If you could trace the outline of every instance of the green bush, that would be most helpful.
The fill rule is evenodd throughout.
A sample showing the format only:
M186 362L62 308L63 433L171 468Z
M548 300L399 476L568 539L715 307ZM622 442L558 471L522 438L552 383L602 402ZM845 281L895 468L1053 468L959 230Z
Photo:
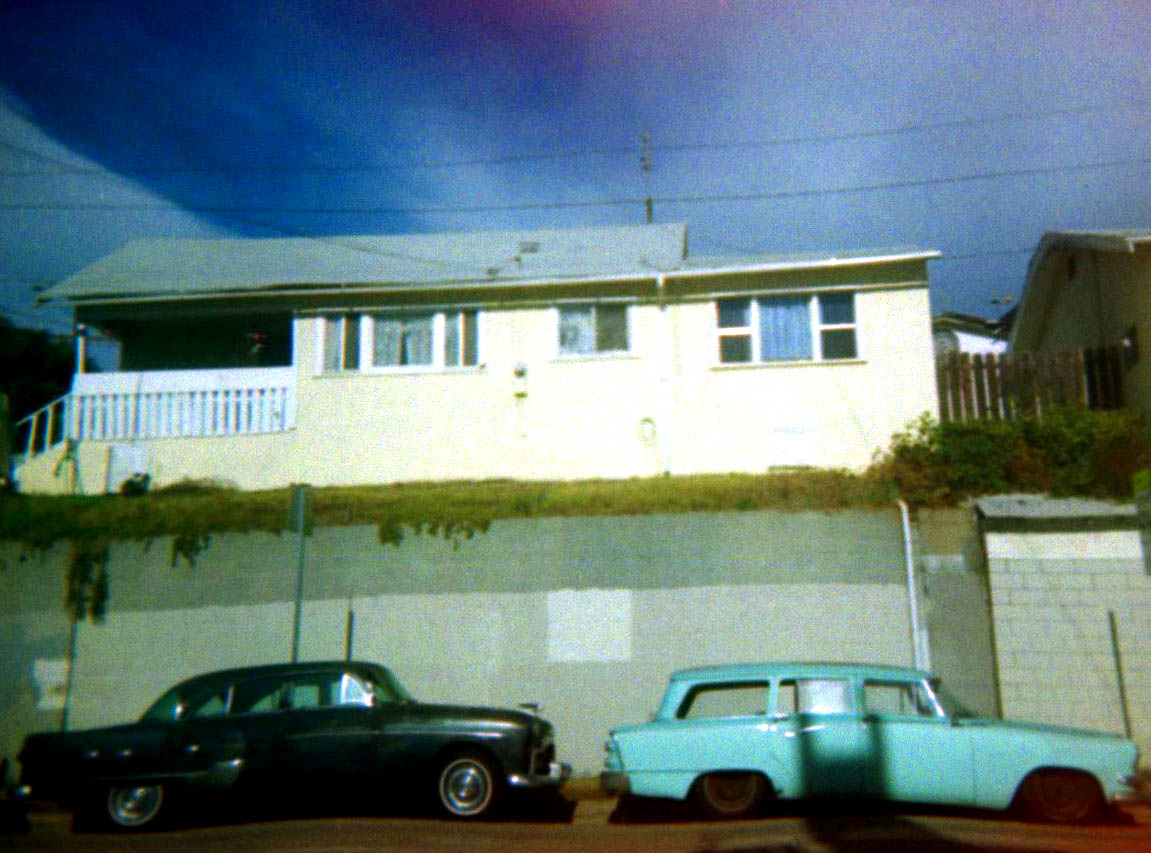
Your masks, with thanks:
M970 496L1015 492L1043 492L1053 494L1110 497L1130 497L1132 474L1151 460L1151 451L1141 435L1138 417L1130 411L1104 412L1075 409L1057 409L1039 416L1010 421L977 421L940 423L926 416L893 437L890 448L874 462L868 477L891 483L898 494L919 505L952 503Z

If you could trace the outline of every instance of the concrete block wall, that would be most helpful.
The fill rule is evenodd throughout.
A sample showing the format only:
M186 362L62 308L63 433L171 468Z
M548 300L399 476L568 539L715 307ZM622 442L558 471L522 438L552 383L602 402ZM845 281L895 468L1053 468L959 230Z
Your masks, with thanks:
M1070 517L1062 517L1007 519L1000 516L984 520L1001 700L1004 716L1124 733L1123 707L1109 615L1114 613L1119 654L1132 733L1143 755L1151 754L1151 577L1147 572L1139 533L1127 512L1119 509L1111 519L1103 516L1086 525L1082 516Z
M687 666L753 660L845 660L909 665L912 659L900 518L894 509L824 513L745 512L503 521L457 547L436 537L410 536L398 548L380 544L374 527L321 528L306 543L305 603L301 634L302 659L343 658L349 609L354 615L353 656L387 664L421 700L506 705L538 700L558 729L560 751L582 776L599 772L605 735L613 725L644 720L655 710L671 670ZM169 540L115 543L110 550L108 616L103 624L81 626L74 675L73 728L134 720L167 686L201 671L289 659L297 547L294 535L216 534L193 566L171 564ZM57 728L69 627L60 600L68 548L23 556L19 545L0 548L0 751L13 757L25 732Z

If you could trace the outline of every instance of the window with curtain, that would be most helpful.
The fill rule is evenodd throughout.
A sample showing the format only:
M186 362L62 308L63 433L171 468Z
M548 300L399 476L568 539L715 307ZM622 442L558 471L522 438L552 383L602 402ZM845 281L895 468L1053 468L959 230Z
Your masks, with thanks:
M365 315L353 314L324 316L322 323L322 368L324 372L333 372L388 368L421 367L435 369L474 367L478 365L479 347L479 324L477 310L409 313L390 312Z
M373 318L373 367L401 367L433 364L433 314L375 314Z
M620 353L629 351L628 308L624 305L581 305L577 306L564 306L559 309L559 351L561 355L590 355L606 353Z
M328 316L324 318L323 334L324 340L324 353L323 368L325 372L335 372L359 369L360 317L357 313L348 315Z
M720 363L743 363L854 359L858 357L854 301L854 294L849 291L810 295L790 295L773 297L720 299L716 304L718 356Z

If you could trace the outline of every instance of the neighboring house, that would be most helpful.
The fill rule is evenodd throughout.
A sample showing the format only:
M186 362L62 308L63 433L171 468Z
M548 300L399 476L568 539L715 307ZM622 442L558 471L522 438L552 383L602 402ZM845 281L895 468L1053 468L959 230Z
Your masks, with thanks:
M1071 349L1122 346L1122 400L1140 413L1145 424L1151 425L1151 363L1140 355L1140 345L1151 339L1151 229L1136 230L1047 232L1042 238L1030 262L1026 283L1010 339L1011 352L1057 352Z
M934 352L938 356L953 352L976 354L1000 354L1007 350L1006 324L1001 320L990 320L975 316L959 313L943 313L932 318L932 331Z
M73 305L77 321L106 331L122 343L119 372L76 375L72 393L40 417L32 451L16 472L24 491L114 490L133 473L148 473L154 485L204 477L254 490L305 481L318 485L461 479L584 479L712 472L760 472L776 466L864 467L891 435L936 406L925 263L939 254L921 250L786 257L691 258L683 225L373 237L140 241L130 244L46 291L44 300ZM75 440L55 444L64 431Z

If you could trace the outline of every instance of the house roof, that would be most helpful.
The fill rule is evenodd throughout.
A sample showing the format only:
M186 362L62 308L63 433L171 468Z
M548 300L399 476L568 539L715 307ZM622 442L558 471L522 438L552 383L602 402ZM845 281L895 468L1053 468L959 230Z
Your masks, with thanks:
M151 239L132 242L46 290L40 301L85 302L217 296L248 292L390 288L423 288L469 284L517 285L654 276L661 273L704 274L728 271L771 270L932 258L939 253L917 249L865 252L699 258L687 258L687 227L679 223L570 229L486 231L411 235L254 239Z
M952 330L990 337L998 337L1002 333L1005 326L1003 319L989 319L967 314L955 312L945 312L932 317L932 324L933 330Z
M1018 308L1018 313L1013 324L1009 348L1013 351L1021 341L1021 337L1034 333L1036 312L1041 310L1035 304L1045 298L1039 272L1048 256L1055 251L1072 249L1129 254L1136 252L1141 246L1151 245L1151 228L1137 229L1116 229L1048 231L1041 238L1029 262L1023 291Z

